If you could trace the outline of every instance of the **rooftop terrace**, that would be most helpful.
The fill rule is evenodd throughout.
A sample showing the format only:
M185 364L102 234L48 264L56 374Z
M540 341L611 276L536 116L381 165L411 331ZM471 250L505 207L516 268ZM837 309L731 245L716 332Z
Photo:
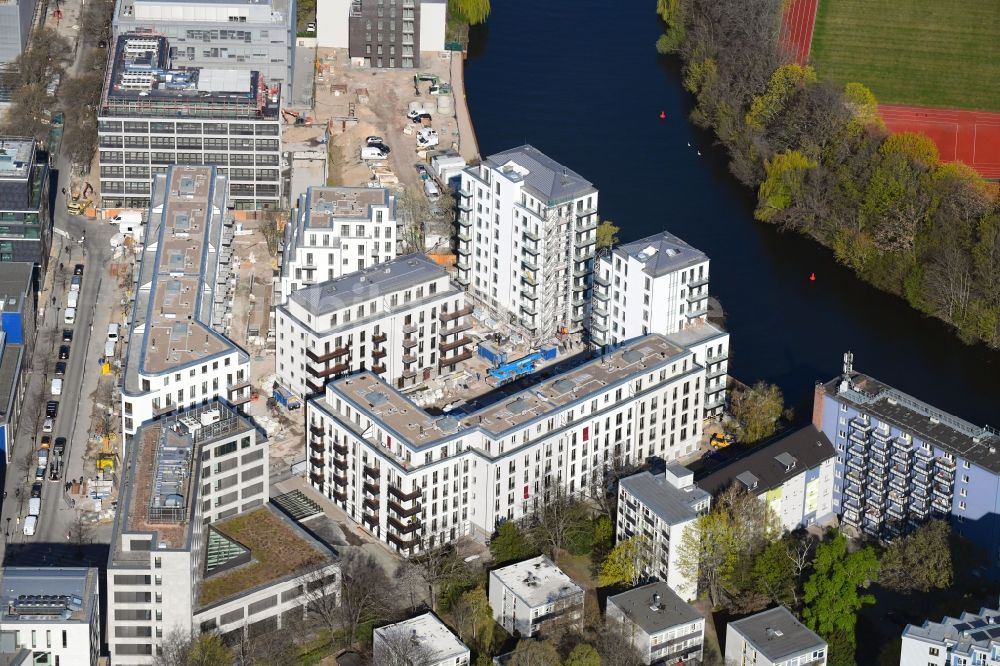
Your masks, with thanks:
M356 220L366 221L370 218L372 206L384 206L393 207L396 199L387 189L381 188L353 187L310 187L306 194L302 215L305 227L312 229L327 229L336 230L335 225L345 221Z
M235 344L214 329L221 318L222 288L228 278L231 251L227 244L231 234L226 216L226 179L216 175L214 167L172 166L167 174L154 180L147 226L147 241L140 268L125 377L127 394L139 394L141 387L139 376L161 375L238 349Z
M393 440L406 442L411 448L420 449L465 433L474 428L482 429L492 439L567 406L584 401L593 395L642 376L691 356L690 352L667 341L663 336L655 334L633 340L612 352L551 377L537 375L535 384L482 408L471 411L460 410L444 416L432 416L412 402L404 395L371 373L364 373L343 378L328 384L327 392L344 399L356 409L371 416L395 434ZM355 423L337 416L324 398L313 398L312 404L337 418L360 434Z

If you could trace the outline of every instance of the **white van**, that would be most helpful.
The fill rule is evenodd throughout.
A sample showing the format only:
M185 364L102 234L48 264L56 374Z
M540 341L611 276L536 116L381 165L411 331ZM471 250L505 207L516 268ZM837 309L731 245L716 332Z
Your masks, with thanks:
M29 516L36 516L40 515L41 498L34 497L29 499Z
M64 323L71 325L75 323L76 310L73 306L65 310L64 315Z
M138 226L142 223L142 214L137 211L123 211L107 221L113 224L120 224L125 223Z
M34 536L37 524L37 516L29 516L24 520L23 532L25 536Z
M427 179L429 180L424 181L424 190L427 197L432 201L437 199L440 195L440 191L438 187L434 181Z
M112 340L108 340L105 346L104 355L105 359L110 359L114 357L115 353L116 343Z
M79 293L78 291L70 291L68 297L67 304L68 308L76 308L78 303Z
M378 148L374 147L365 147L361 149L361 160L377 160L386 159L388 155Z
M118 339L119 335L119 325L116 323L112 323L108 325L107 340L115 343Z
M63 382L62 378L53 378L51 384L51 393L53 396L57 396L61 395Z

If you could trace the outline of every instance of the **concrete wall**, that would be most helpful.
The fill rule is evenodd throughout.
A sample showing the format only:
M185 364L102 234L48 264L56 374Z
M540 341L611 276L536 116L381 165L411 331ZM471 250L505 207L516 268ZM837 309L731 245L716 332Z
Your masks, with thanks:
M420 2L419 47L421 51L443 51L445 43L447 2Z
M321 48L349 48L349 23L348 19L352 0L323 0L317 3L316 15L317 31L317 45Z

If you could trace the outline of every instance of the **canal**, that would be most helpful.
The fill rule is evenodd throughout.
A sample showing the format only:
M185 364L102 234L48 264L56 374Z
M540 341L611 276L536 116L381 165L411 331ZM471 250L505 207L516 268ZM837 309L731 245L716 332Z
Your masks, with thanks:
M653 0L610 2L603 0L496 0L487 25L473 28L465 76L468 100L482 155L528 142L595 183L600 192L600 216L618 223L622 241L634 240L666 228L707 253L711 259L711 293L721 302L732 337L732 373L745 383L763 379L779 384L801 421L810 418L813 385L838 375L844 350L855 352L855 368L974 423L1000 425L1000 353L962 344L948 327L913 310L900 299L867 286L835 262L830 251L802 237L753 221L754 196L728 173L725 151L687 120L692 100L681 86L678 60L657 55L654 44L661 31Z

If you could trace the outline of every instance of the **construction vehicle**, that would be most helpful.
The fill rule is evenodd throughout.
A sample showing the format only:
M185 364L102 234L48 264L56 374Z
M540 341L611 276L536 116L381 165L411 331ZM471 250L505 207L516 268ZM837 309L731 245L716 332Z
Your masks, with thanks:
M734 441L733 436L719 432L711 434L710 445L715 449L721 449L730 446Z
M85 182L84 187L82 191L76 187L71 187L70 195L66 202L67 212L74 215L82 214L93 202L88 198L88 194L92 193L93 189L89 182Z
M117 455L112 451L110 443L113 433L107 433L102 438L103 442L101 452L97 455L96 465L98 472L106 469L112 472L115 470Z
M492 368L487 371L487 383L491 386L495 387L510 383L533 372L537 364L545 355L541 352L534 352L521 358L508 362L500 364L496 368Z
M416 96L420 96L420 82L429 82L429 89L428 91L430 95L451 94L451 86L447 83L441 84L439 76L428 73L419 73L414 76L414 84Z
M285 109L282 109L281 112L286 124L292 123L296 126L305 126L307 127L312 125L315 120L311 117L304 116L297 112Z

